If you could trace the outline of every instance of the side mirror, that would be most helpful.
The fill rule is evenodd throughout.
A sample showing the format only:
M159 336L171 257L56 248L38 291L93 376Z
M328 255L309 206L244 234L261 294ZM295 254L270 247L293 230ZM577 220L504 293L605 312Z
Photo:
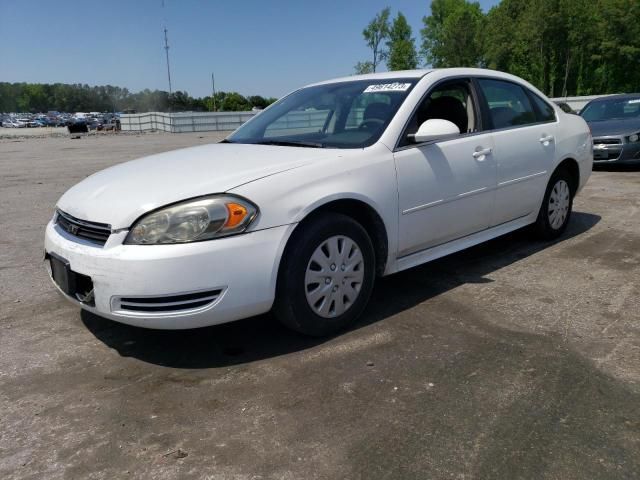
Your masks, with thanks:
M420 125L419 130L413 135L408 135L416 143L420 143L435 140L440 140L460 135L460 130L455 124L447 120L441 119L429 119Z

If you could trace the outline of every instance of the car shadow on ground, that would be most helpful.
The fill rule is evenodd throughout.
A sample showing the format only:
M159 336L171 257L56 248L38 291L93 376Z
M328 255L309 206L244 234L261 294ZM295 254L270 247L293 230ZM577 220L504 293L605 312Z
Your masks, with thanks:
M628 164L630 165L622 164L593 164L593 171L614 172L640 172L640 163L636 164Z
M234 365L282 355L310 348L329 340L301 336L283 327L269 314L259 316L227 324L191 330L172 331L150 330L117 323L82 310L81 318L86 327L100 340L123 356L132 357L148 363L176 368L200 369ZM463 284L492 282L487 275L509 265L550 247L587 232L598 223L601 217L590 213L574 212L568 229L561 238L553 242L532 241L530 232L525 229L517 231L472 248L406 271L378 280L369 305L361 319L351 330L356 330L404 311Z

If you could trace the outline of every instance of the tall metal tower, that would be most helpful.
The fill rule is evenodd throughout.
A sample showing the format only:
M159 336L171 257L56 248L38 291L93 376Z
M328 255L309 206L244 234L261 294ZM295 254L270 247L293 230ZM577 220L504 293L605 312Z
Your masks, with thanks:
M214 75L213 71L211 75L212 85L212 92L213 110L214 112L217 111L216 105L216 101L215 97L216 93L215 88L215 82Z
M167 34L167 29L165 26L164 31L164 39L165 43L164 50L165 48L167 66L167 70L169 89L169 93L171 96L172 92L171 77L170 72L169 51L168 39Z

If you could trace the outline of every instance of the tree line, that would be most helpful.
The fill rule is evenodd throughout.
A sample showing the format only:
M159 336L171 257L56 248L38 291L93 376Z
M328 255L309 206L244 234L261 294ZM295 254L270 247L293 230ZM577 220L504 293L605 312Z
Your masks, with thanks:
M236 92L216 92L215 98L211 96L196 98L189 96L187 92L177 91L170 94L165 91L147 89L133 94L128 89L110 85L102 86L91 86L84 84L45 84L0 82L0 112L45 112L49 111L72 112L118 112L135 110L139 112L156 111L247 111L255 107L264 108L277 99L270 97L266 98L258 95L246 97Z
M411 28L401 11L392 21L390 8L386 8L376 15L363 31L364 40L372 53L371 60L360 62L355 66L356 73L374 72L384 60L388 70L416 69L420 64L437 68L452 67L475 67L496 69L517 75L529 81L550 96L585 95L640 91L640 0L503 0L484 14L479 3L465 0L432 0L430 14L423 17L419 46L414 38Z

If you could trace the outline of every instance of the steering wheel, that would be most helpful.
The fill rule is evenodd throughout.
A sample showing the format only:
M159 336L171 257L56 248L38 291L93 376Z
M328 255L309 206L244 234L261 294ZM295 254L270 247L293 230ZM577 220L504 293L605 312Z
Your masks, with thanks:
M375 118L371 118L363 121L358 128L362 130L371 130L378 127L383 125L384 121L380 119Z

